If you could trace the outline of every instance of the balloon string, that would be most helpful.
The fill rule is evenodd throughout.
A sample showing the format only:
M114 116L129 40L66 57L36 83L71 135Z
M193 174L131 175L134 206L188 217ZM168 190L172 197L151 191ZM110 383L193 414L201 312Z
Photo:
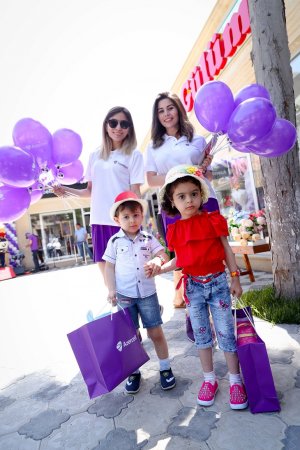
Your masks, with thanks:
M66 197L62 197L62 199L65 207L66 206L66 204L69 209L74 209L74 203L73 206L68 202L70 201L67 201ZM80 204L77 202L75 202L75 206L80 207Z
M75 194L67 193L65 194L68 194L67 197L70 201L72 199L73 206L74 205L78 207L81 207L80 203L77 201L75 200L80 197L79 196ZM64 202L64 203L68 205L68 208L73 209L72 205L66 200L66 197L61 197Z
M212 154L213 156L220 151L228 147L230 145L227 143L225 144L220 147L219 146L213 150Z
M218 140L216 144L212 150L212 154L214 154L218 152L219 150L220 152L220 147L224 148L224 143L225 139L227 142L227 136L223 136L220 140Z

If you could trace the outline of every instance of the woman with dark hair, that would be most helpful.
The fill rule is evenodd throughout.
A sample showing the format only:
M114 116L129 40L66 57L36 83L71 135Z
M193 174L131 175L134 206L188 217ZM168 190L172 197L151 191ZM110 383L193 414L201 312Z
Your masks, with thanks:
M58 195L63 195L67 192L82 197L91 197L91 210L90 223L92 227L92 237L94 261L97 262L104 278L104 272L105 262L102 257L106 248L109 238L119 230L111 218L109 214L110 207L113 203L115 198L120 192L127 191L134 191L140 198L140 187L144 182L144 173L143 158L141 152L136 149L137 144L135 130L130 112L125 107L117 106L109 110L103 121L102 128L102 144L95 152L91 153L86 171L85 178L88 184L86 189L80 190L64 187L55 188L54 192Z
M173 167L182 164L187 164L196 165L203 168L209 190L209 199L205 206L206 211L213 211L219 209L215 194L208 180L211 179L211 171L206 169L212 159L205 156L205 152L206 140L201 136L195 135L194 128L188 118L182 102L176 94L165 92L159 94L155 100L152 112L152 121L151 136L152 140L147 149L145 166L147 181L150 187L160 188L165 182L165 178L168 171ZM173 303L175 308L181 307L185 307L182 292L177 289ZM166 214L162 213L165 231L168 224L178 220L179 216L171 219ZM174 274L174 282L176 286L181 276L181 272L177 270Z

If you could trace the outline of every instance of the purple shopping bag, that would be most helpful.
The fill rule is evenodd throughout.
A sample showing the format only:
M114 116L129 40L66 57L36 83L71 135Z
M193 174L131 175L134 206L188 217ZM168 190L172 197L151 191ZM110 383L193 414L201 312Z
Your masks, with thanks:
M237 352L244 380L246 391L248 396L249 406L252 413L256 413L280 411L280 404L276 392L268 356L265 343L263 341L256 333L256 342L245 343L242 345L237 340ZM237 320L247 320L247 316L242 308L236 311L237 315ZM252 319L251 307L246 307L247 311Z
M137 336L135 327L128 309L124 309L86 324L67 335L81 372L87 386L90 398L96 397L112 390L129 376L133 372L149 360L148 356L140 342Z

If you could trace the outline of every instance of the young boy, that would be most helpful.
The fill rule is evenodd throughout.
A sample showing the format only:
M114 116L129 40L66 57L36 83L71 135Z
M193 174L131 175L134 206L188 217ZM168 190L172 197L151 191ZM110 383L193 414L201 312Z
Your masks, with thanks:
M119 303L123 308L128 307L136 328L139 328L138 317L140 315L143 327L147 329L148 336L153 342L159 361L161 386L163 390L171 389L175 386L176 382L170 366L167 343L161 326L162 322L155 284L153 276L159 273L161 265L168 260L163 247L150 233L140 230L147 207L147 201L138 198L136 194L130 191L119 194L110 210L110 216L121 228L119 232L112 236L107 245L103 258L106 262L105 267L105 278L108 289L108 301L114 304ZM129 394L137 393L140 388L141 374L139 370L130 375L125 386L125 392Z

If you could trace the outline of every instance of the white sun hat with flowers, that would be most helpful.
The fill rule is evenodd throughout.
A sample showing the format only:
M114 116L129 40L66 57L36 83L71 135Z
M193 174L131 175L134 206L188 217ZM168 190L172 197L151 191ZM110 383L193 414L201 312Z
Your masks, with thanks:
M162 203L165 192L167 185L171 184L176 180L184 177L189 176L198 180L201 186L201 194L203 203L207 203L209 196L209 189L206 183L202 173L198 166L186 165L178 165L169 170L166 176L164 184L159 191L159 199L160 203Z

